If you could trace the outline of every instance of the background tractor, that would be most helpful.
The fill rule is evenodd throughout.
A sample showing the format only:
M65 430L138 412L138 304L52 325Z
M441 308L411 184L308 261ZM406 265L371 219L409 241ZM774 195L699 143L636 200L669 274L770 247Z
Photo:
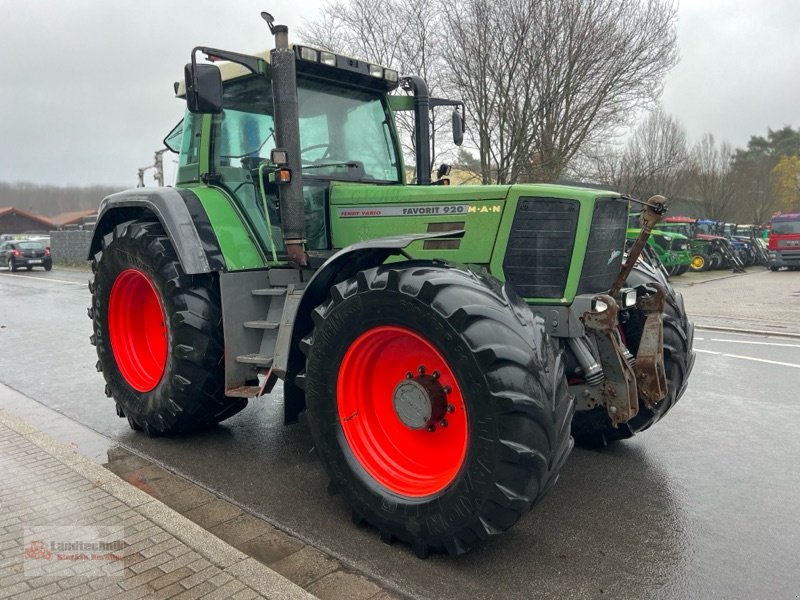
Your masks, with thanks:
M659 274L634 261L665 206L660 196L645 204L643 234L623 265L629 199L615 192L553 185L448 186L443 178L431 183L429 111L436 106L453 106L454 142L464 132L461 103L429 97L425 81L367 62L288 42L288 30L264 14L276 41L269 55L253 56L206 47L195 48L175 93L186 101L186 115L164 142L180 155L176 187L140 188L108 196L102 203L91 249L93 336L108 395L132 427L152 435L170 435L224 421L282 381L286 424L305 414L316 451L332 482L351 506L355 520L373 523L385 541L404 540L423 558L432 550L458 554L507 530L552 487L575 439L591 446L629 437L658 421L682 395L693 363L692 332L680 297ZM416 184L408 186L393 113L410 109L415 116ZM401 87L409 96L390 95Z
M687 272L691 265L693 256L690 250L688 238L678 232L659 229L654 229L647 240L647 246L641 257L648 258L656 269L663 268L667 276L678 276ZM629 215L626 237L628 245L632 246L642 233L639 225L640 213L633 213Z

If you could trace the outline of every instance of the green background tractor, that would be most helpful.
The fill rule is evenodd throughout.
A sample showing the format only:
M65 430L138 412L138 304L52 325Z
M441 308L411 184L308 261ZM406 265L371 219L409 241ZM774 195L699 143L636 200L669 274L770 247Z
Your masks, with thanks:
M421 557L433 550L459 554L509 528L551 489L574 441L593 446L632 436L659 420L683 394L693 362L692 333L680 295L646 265L622 265L629 200L615 192L551 185L452 187L430 179L429 111L436 106L453 106L454 142L464 131L459 102L430 98L424 81L371 63L288 43L288 30L265 15L276 41L270 55L252 56L211 48L196 47L175 92L186 100L187 113L164 142L180 155L176 187L134 189L104 199L90 250L93 335L107 394L132 427L152 435L170 435L224 421L283 381L285 422L293 423L305 412L317 455L357 518L375 525L384 540L402 539ZM417 175L415 185L407 185L394 111L414 111ZM398 86L411 95L393 101ZM197 62L202 53L221 65Z
M680 276L689 270L692 260L692 254L689 248L689 241L687 237L679 233L656 229L650 234L647 243L657 256L669 276ZM641 228L627 228L627 239L630 244L638 239L641 233Z

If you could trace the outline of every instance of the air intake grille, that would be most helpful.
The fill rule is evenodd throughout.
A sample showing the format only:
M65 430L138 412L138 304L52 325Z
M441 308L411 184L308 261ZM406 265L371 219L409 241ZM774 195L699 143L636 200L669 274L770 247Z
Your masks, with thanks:
M578 201L549 198L539 198L521 197L518 203L503 264L505 276L521 297L563 298L571 260L579 211ZM625 232L624 227L622 233L624 239Z
M609 289L613 283L620 270L623 257L622 253L625 246L626 230L626 222L628 211L628 204L626 200L615 198L597 199L593 215L587 250L578 289L578 294L603 292Z

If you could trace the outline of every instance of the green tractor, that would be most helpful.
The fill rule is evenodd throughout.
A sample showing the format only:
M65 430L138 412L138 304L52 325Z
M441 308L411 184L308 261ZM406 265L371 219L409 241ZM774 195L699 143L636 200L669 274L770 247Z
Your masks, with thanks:
M275 38L275 49L261 57L203 47L195 48L175 93L186 100L186 115L164 142L179 155L176 187L138 188L104 198L90 248L93 337L108 395L132 428L157 437L207 427L231 417L282 381L285 423L294 423L304 413L317 453L331 481L351 506L354 519L374 524L385 541L405 540L421 558L436 550L458 555L508 529L552 488L575 440L591 446L628 438L658 421L682 395L693 364L692 331L680 296L656 272L634 261L664 207L658 196L644 207L650 217L642 238L623 264L628 199L614 192L550 185L447 186L445 178L431 182L429 112L434 106L453 106L454 139L461 137L464 115L459 103L429 97L425 81L371 63L288 42L288 30L263 13ZM393 111L405 109L415 113L416 183L408 186ZM409 97L391 95L400 87ZM197 62L202 53L214 62Z
M687 272L691 265L693 256L689 248L689 239L680 233L661 230L660 228L652 231L647 241L648 249L657 257L657 261L664 269L668 276L678 276ZM628 244L632 245L641 236L641 229L638 225L639 214L635 213L629 217L627 233L626 235Z

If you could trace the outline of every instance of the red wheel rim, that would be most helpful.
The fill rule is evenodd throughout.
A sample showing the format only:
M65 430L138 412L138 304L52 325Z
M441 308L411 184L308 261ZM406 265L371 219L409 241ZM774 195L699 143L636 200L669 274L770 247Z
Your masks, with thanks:
M129 385L137 391L144 392L152 390L160 381L165 369L167 358L167 331L165 314L157 291L150 279L141 271L134 269L128 269L119 274L113 285L110 295L108 320L110 341L116 362L123 376Z
M454 480L465 459L468 442L468 423L463 397L453 372L438 350L422 336L408 329L394 326L380 326L363 333L349 347L342 361L337 384L337 404L340 421L347 443L361 466L379 483L394 493L409 497L424 497L440 492ZM424 367L425 379L443 390L448 408L444 417L446 424L442 426L441 420L419 429L413 429L400 418L394 403L396 389L405 380L423 377L419 367Z

